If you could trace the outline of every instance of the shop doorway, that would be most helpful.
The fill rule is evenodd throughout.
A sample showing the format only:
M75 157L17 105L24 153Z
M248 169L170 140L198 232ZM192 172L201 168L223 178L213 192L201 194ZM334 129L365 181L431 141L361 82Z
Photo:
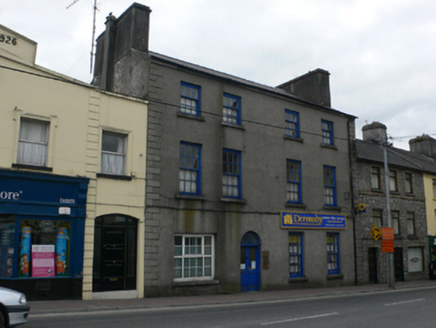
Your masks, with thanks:
M137 220L133 218L121 215L108 215L96 218L95 225L95 234L93 268L93 292L99 292L108 291L131 290L136 289L136 281L137 227Z
M395 281L404 281L404 276L403 257L403 252L402 248L394 248L394 267L395 277Z
M259 238L257 234L253 232L247 232L243 237L241 241L240 265L241 277L241 291L255 291L260 290L260 243Z
M368 251L368 257L369 277L369 283L378 283L377 266L378 268L378 256L377 258L378 249L376 248L369 248Z

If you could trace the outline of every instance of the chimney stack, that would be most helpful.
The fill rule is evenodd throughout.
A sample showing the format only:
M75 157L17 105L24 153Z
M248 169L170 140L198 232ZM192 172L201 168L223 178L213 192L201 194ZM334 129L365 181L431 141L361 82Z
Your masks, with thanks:
M422 154L429 157L436 158L436 140L428 135L423 134L423 135L410 140L409 141L409 147L411 152L416 153Z
M384 124L377 122L373 122L370 124L366 125L362 127L363 140L365 141L369 141L377 143L380 143L386 140L387 135L386 130L387 132L387 128Z

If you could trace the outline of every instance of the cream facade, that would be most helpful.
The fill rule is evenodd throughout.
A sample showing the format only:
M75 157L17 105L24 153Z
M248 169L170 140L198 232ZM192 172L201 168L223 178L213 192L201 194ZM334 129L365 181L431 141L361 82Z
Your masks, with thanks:
M0 83L3 95L0 104L0 135L2 139L0 150L0 233L4 241L0 253L0 260L5 262L0 274L1 283L27 293L29 299L72 298L90 299L107 295L108 290L113 298L119 293L126 297L143 297L144 283L144 232L147 101L102 91L90 85L35 65L36 43L0 24L1 41L0 46ZM55 268L39 267L36 255L54 262ZM109 237L114 232L123 242L115 244ZM107 269L108 261L119 268L115 273ZM124 258L128 253L131 261L127 264ZM60 238L60 233L67 233L68 238ZM116 246L109 251L109 244ZM29 230L29 236L25 235L25 229ZM57 253L63 247L64 254ZM40 251L46 246L49 251ZM52 260L52 251L57 255Z
M436 175L432 175L424 174L424 183L426 199L426 205L428 233L429 236L436 236L436 193L435 195L436 187Z

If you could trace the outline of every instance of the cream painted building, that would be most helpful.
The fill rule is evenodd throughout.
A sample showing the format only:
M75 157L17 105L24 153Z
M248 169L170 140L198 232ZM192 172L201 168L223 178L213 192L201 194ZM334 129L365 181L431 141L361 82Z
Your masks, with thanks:
M5 27L0 24L0 82L2 93L0 105L0 238L0 275L1 285L24 291L31 300L74 298L87 299L106 297L144 297L144 225L147 128L147 101L99 90L95 87L41 67L35 64L37 43Z

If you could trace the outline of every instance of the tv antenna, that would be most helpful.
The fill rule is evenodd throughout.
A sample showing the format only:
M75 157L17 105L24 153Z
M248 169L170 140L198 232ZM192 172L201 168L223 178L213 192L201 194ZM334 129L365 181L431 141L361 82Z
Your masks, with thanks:
M90 73L92 73L93 67L93 63L95 55L94 53L95 47L95 40L96 20L96 13L98 9L97 6L97 0L94 0L93 11L93 21L92 40L91 46L90 61ZM80 0L74 0L71 4L66 7L67 10Z

